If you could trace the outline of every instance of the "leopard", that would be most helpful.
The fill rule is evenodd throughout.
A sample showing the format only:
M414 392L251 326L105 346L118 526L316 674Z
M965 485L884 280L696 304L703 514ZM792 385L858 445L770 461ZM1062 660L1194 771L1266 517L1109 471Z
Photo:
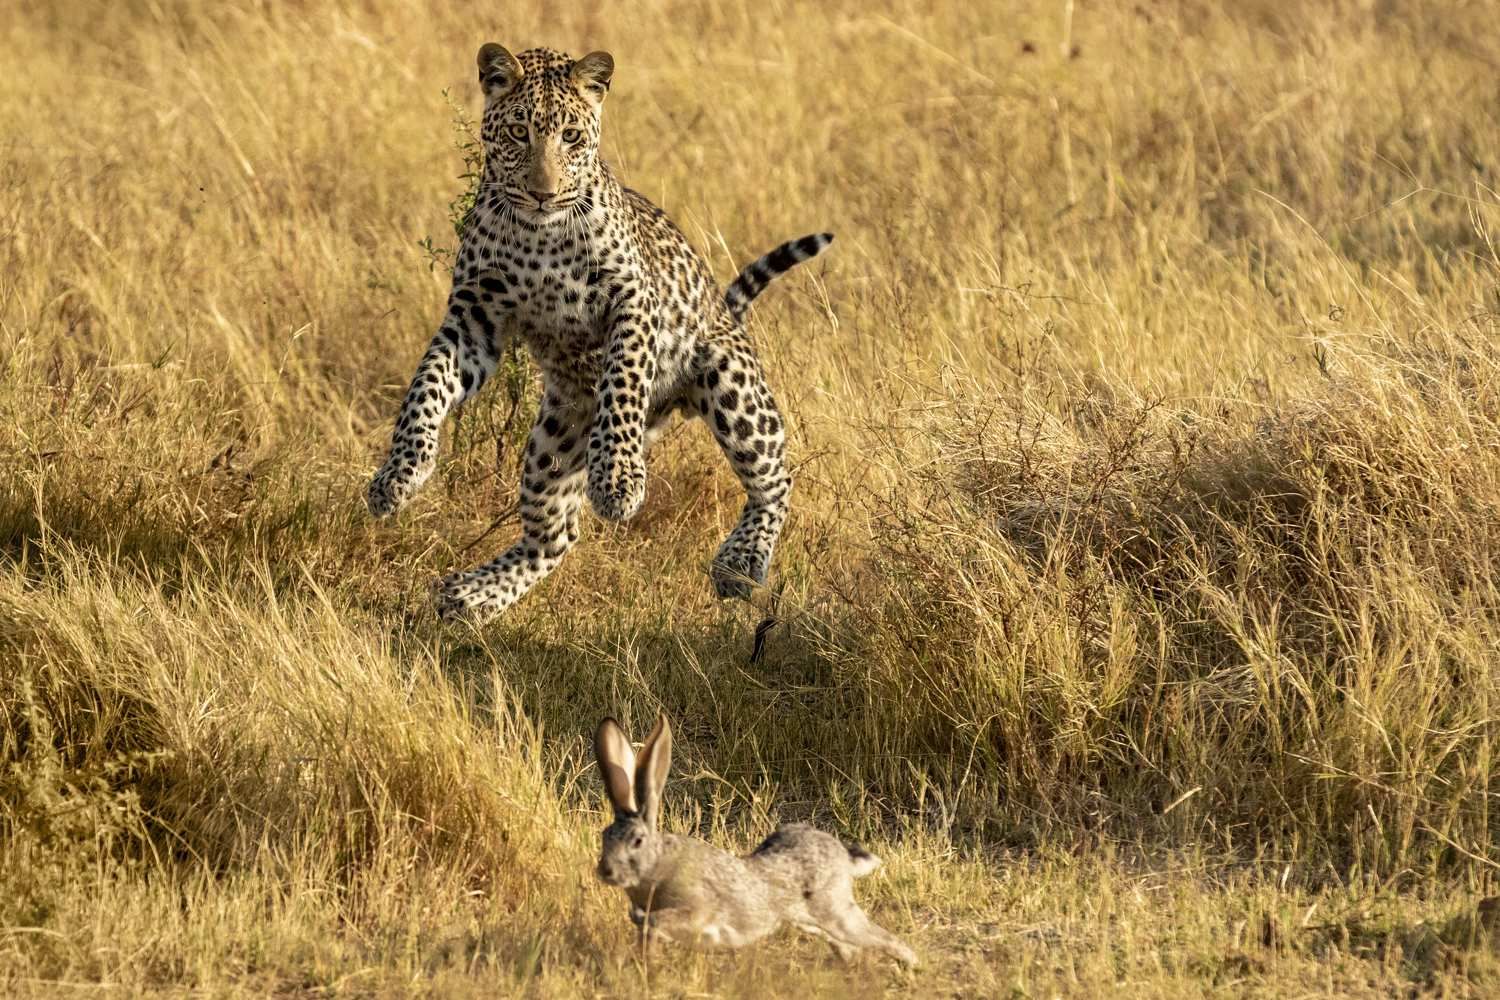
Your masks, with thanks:
M774 552L789 513L793 482L786 455L786 426L745 326L748 307L773 279L826 250L833 234L821 233L787 241L750 264L720 293L707 262L659 206L621 182L600 153L603 107L616 68L611 54L596 50L578 59L546 47L514 53L490 41L478 50L483 166L455 257L445 315L416 369L397 416L388 455L367 487L367 507L376 519L389 517L405 507L435 470L442 425L455 408L481 390L497 371L508 335L520 338L540 374L540 403L520 460L518 508L521 537L491 561L445 576L432 586L439 618L483 622L507 610L554 570L577 541L584 503L608 523L629 521L646 500L646 453L674 417L703 420L745 491L740 517L708 565L713 592L721 599L746 599L766 583Z

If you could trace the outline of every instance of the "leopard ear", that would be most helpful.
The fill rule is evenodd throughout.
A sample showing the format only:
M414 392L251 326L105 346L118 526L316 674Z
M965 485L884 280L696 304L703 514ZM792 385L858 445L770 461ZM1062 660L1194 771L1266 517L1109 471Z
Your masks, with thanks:
M506 49L497 43L489 42L480 47L477 57L478 73L481 86L487 98L499 97L510 91L524 77L524 71L518 60Z
M576 61L570 69L570 78L577 89L583 94L598 103L602 103L608 90L614 69L614 61L609 53L601 51L594 51Z

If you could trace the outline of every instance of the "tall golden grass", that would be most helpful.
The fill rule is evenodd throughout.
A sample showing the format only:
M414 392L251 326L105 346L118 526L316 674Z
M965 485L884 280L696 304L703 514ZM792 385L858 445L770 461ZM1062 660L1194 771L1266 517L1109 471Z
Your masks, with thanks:
M22 2L0 32L0 546L0 988L10 995L87 992L327 995L1133 995L1487 994L1500 982L1487 940L1496 865L1500 681L1500 36L1486 2L792 3L653 2L568 7L130 0L112 6ZM738 508L737 486L701 429L685 424L654 450L647 508L622 529L593 522L563 568L499 622L479 632L433 621L428 582L509 542L517 453L535 393L522 371L473 402L449 430L439 476L396 524L372 524L360 501L412 368L440 314L464 156L454 111L478 111L472 52L484 41L613 51L619 69L606 111L607 154L628 181L668 209L722 275L786 236L832 228L836 251L758 302L751 325L791 423L799 486L772 584L752 608L712 601L705 564ZM873 961L844 968L813 943L788 937L734 956L636 950L622 902L589 875L603 810L585 738L605 712L636 728L664 708L680 734L667 825L746 848L779 820L806 818L875 844L888 866L859 892L926 960L911 979ZM751 633L769 610L780 620L751 664Z

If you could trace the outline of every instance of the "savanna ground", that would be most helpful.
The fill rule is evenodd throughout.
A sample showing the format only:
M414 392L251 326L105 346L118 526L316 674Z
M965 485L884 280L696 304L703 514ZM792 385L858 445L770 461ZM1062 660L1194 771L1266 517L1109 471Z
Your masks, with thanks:
M1500 34L1489 2L791 3L510 4L10 2L0 33L0 924L0 993L26 994L382 995L1484 995L1500 988L1487 930L1500 846L1500 328ZM768 609L712 601L705 563L738 510L738 488L701 426L683 425L653 452L647 508L620 530L593 520L559 573L482 631L433 621L428 582L509 542L517 456L535 391L519 365L451 425L439 475L397 521L373 524L361 502L405 385L442 309L454 201L468 184L457 110L478 113L472 56L482 41L612 51L619 67L605 113L607 153L628 181L668 208L723 278L780 239L829 227L834 251L765 295L751 322L790 422L799 489L773 578L781 621L752 665L750 637ZM667 825L746 849L781 819L808 819L871 844L888 864L858 888L863 902L925 958L910 978L878 959L841 967L821 944L790 934L736 955L636 951L622 898L590 877L604 809L585 740L606 711L639 734L661 708L679 729Z

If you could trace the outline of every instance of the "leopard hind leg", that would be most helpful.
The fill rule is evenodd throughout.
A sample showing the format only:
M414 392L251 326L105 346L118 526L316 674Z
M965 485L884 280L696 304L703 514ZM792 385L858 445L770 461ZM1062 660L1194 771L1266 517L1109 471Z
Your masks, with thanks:
M738 522L715 555L709 572L718 597L747 599L754 585L765 584L774 550L789 510L792 479L785 462L785 425L760 368L742 334L700 344L688 397L698 415L706 422L745 491L747 497Z

